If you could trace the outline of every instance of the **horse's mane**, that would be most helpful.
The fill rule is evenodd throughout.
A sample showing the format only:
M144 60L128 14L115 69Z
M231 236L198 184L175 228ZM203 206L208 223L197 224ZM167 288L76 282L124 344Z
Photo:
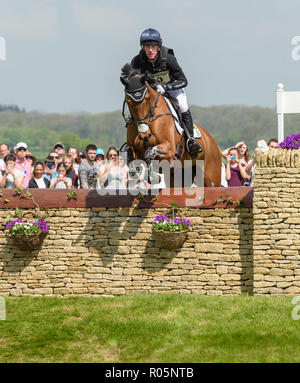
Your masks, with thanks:
M139 71L135 70L129 63L127 63L122 67L121 71L121 75L125 77L128 77L133 76L137 74L140 74Z

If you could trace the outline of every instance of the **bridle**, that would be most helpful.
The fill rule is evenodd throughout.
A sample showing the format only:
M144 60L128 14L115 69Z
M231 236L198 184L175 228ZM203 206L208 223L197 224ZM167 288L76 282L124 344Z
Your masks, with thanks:
M128 123L132 123L136 125L142 124L142 123L149 126L152 122L159 118L163 116L169 115L173 116L171 112L155 115L155 110L157 107L159 99L161 95L159 92L154 103L152 107L151 106L150 101L150 97L148 101L149 107L149 113L146 115L140 118L131 115L131 116L126 118L125 113L125 107L127 103L126 100L126 96L130 97L133 101L138 102L142 102L144 99L147 92L149 92L147 87L146 85L142 87L133 91L134 92L129 92L125 90L125 98L123 104L122 115L127 127ZM139 95L143 96L137 100L136 96L141 96ZM150 120L146 122L147 118L148 119Z

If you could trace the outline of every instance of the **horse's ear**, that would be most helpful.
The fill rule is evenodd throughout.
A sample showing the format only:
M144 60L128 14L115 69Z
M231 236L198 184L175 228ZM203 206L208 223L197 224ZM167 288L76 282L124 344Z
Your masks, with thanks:
M120 80L125 87L128 83L128 80L124 77L122 76L121 75Z

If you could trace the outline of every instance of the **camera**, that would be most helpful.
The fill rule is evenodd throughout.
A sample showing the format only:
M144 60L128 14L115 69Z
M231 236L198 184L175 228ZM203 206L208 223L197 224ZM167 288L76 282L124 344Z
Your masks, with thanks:
M231 157L232 160L236 160L236 156L234 155L232 156Z
M52 169L53 165L53 163L49 162L47 163L46 164L49 169Z

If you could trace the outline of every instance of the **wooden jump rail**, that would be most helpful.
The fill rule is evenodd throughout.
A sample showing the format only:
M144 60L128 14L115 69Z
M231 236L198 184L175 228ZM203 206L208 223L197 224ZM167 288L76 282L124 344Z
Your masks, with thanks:
M136 196L130 194L124 195L101 195L95 190L74 190L76 194L76 198L68 198L68 190L36 189L27 189L38 204L40 208L132 208L138 205L141 208L161 208L163 204L175 203L181 208L189 206L193 208L227 208L238 207L252 208L253 196L253 187L248 187L215 188L197 188L191 189L187 192L183 189L165 189L157 193L151 193L157 197L152 200L150 191L144 198L145 201L139 201ZM0 203L0 209L6 209L17 208L28 209L36 207L31 199L23 198L16 194L15 189L2 189L2 195Z

